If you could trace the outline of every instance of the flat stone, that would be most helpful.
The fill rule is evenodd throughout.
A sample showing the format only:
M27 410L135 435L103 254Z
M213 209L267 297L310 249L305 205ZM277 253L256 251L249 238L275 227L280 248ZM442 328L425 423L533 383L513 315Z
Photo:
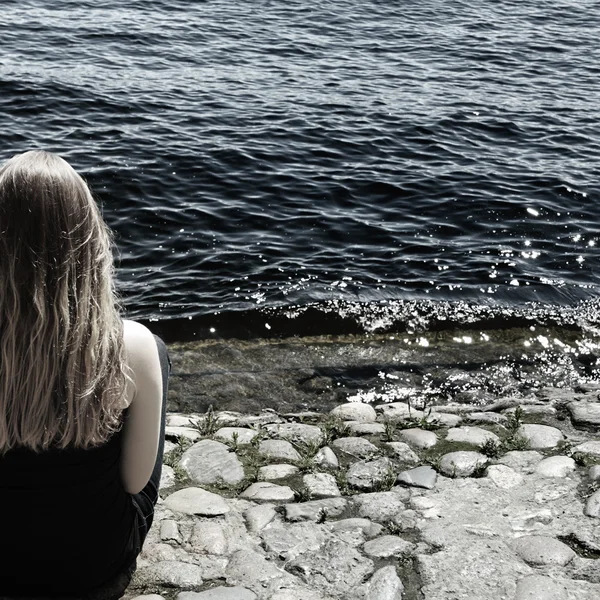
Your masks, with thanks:
M386 457L372 461L360 461L351 465L347 472L347 480L348 484L355 488L365 490L371 490L380 486L392 475L395 482L396 475L393 470L393 466L390 460Z
M285 503L293 501L295 497L294 491L290 487L277 485L269 482L257 482L250 485L239 497L259 503L264 503L268 502L277 503Z
M522 474L505 465L491 465L487 467L486 477L492 480L497 487L503 489L510 489L522 485L524 478Z
M367 542L363 546L363 550L366 555L372 558L384 558L397 557L414 550L414 544L403 539L398 536L390 535L379 537Z
M413 487L416 487L428 489L432 489L435 485L437 478L437 473L431 466L421 466L413 469L401 472L397 478L397 482Z
M258 479L262 481L267 481L281 479L295 475L299 472L299 468L295 466L286 464L274 464L272 465L267 465L259 468L258 473Z
M183 592L177 595L175 600L257 600L258 596L253 592L246 588L237 586L233 587L228 587L220 586L203 592Z
M314 500L301 503L291 503L284 506L285 517L287 521L293 522L310 520L311 521L319 521L324 518L329 519L340 516L345 510L348 504L346 498L333 498L318 500Z
M177 521L170 519L163 519L160 524L160 539L167 542L172 541L177 543L181 543L182 539L179 531Z
M600 441L590 441L582 443L576 446L571 450L574 452L579 452L583 454L589 455L591 457L600 459Z
M240 445L248 445L259 434L256 430L248 428L238 427L223 427L215 432L214 437L225 442L233 442L237 435L237 443Z
M345 437L343 438L338 438L332 442L333 447L338 450L355 457L364 459L373 457L379 453L379 448L364 438L358 437Z
M594 465L589 468L588 475L591 481L596 481L600 480L600 465Z
M600 518L600 489L591 495L587 500L585 509L584 514L590 517L596 518Z
M159 484L159 489L165 489L174 485L176 480L175 473L173 468L167 465L163 465L162 467L160 483Z
M419 456L413 451L407 443L403 442L386 442L384 447L389 449L392 456L402 463L411 464L418 464L420 460Z
M520 580L517 584L514 600L567 600L568 597L565 589L562 585L548 577L540 575L530 575Z
M487 464L488 460L485 456L477 452L471 451L458 451L445 454L440 461L440 471L445 475L449 477L469 477L479 468Z
M395 403L383 404L376 407L376 411L381 413L384 420L389 420L393 421L402 420L406 420L412 418L418 419L424 416L424 412L411 407L408 403L402 402L393 402Z
M259 445L259 453L268 458L285 461L298 461L302 458L289 441L281 440L264 440Z
M196 487L188 487L175 492L167 497L164 501L165 506L173 511L191 515L210 516L222 515L228 513L230 509L223 498L221 496Z
M164 456L168 455L171 452L177 448L178 448L178 444L173 442L169 440L165 440L164 443Z
M446 441L451 442L457 442L470 444L476 446L480 446L489 441L500 443L499 437L493 433L485 429L472 426L467 426L463 427L458 427L450 429L447 434Z
M473 412L466 415L469 420L474 422L483 423L500 424L504 424L507 420L507 416L494 412Z
M263 545L266 551L283 560L291 560L306 552L317 552L325 542L325 535L320 526L312 522L300 522L296 523L286 523L285 526L277 526L264 529L261 534Z
M311 498L317 499L322 498L339 497L341 494L335 479L331 474L323 473L316 473L314 474L308 474L303 476L303 484L308 491Z
M355 421L346 421L346 431L350 434L355 436L366 435L381 435L385 433L385 425L381 423L366 423Z
M371 405L357 402L352 402L336 406L330 414L345 421L355 421L365 423L371 423L376 421L376 411Z
M304 444L321 444L323 441L323 432L318 426L299 423L284 423L280 424L273 424L265 426L266 431L270 434L287 441Z
M132 600L165 600L164 597L156 594L151 594L149 595L142 595L132 598Z
M390 565L381 568L373 574L367 585L365 600L401 600L404 587L398 575L394 566Z
M527 563L533 566L555 565L564 566L570 562L576 555L574 551L567 545L551 537L545 536L525 536L516 539L510 544L517 555L518 555Z
M526 451L510 451L498 459L498 463L509 467L517 471L528 473L534 472L536 465L544 458L539 452L532 450L528 450Z
M350 531L359 531L367 538L371 538L379 536L383 530L383 526L378 523L374 523L370 519L355 517L332 522L329 527L333 533L338 533Z
M269 600L330 600L329 596L326 597L315 591L305 588L300 588L296 587L294 588L280 589L271 596L270 595Z
M600 403L582 402L572 402L567 405L573 424L577 426L583 426L587 428L597 428L600 424Z
M193 442L195 442L203 437L199 430L191 427L183 427L165 426L165 437L173 439L173 438L178 439L182 438L187 439Z
M366 518L379 523L386 523L391 520L406 509L406 503L410 496L410 491L402 488L395 488L394 491L366 493L356 495L353 499L357 510L358 517Z
M219 522L213 521L199 521L194 524L193 530L190 542L196 552L214 555L228 555L228 543L222 526Z
M261 554L250 549L245 549L234 552L231 557L228 564L226 574L226 582L230 585L238 585L255 590L263 590L274 583L281 585L287 583L291 583L294 579L273 561L269 561Z
M166 427L190 427L195 428L199 420L198 416L189 415L185 414L172 413L166 415Z
M437 519L441 516L442 508L440 501L434 498L423 496L415 496L410 499L410 507L416 511L419 511L422 517L426 519Z
M202 576L202 569L198 566L193 564L176 561L161 561L150 565L140 570L139 578L143 581L150 581L155 585L157 584L172 588L177 588L181 590L190 590L199 586L203 583Z
M211 484L222 483L234 486L245 478L243 466L238 457L224 444L213 440L205 439L198 442L184 452L179 463L193 482L200 484Z
M440 425L447 427L455 427L459 425L464 419L459 415L442 412L432 412L425 416L428 422L438 423Z
M339 462L337 457L331 448L327 446L325 446L318 451L314 458L314 463L318 466L325 468L335 469L339 468Z
M550 426L534 424L526 424L520 426L517 431L517 435L521 436L529 442L530 448L537 449L554 448L565 438L559 429Z
M544 459L537 464L535 472L543 476L550 477L565 477L570 473L575 471L576 467L576 463L572 458L565 456L553 456Z
M416 428L412 428L399 431L399 436L405 441L418 448L427 449L436 445L438 441L437 435L433 431L429 431Z
M248 530L254 533L258 533L265 527L274 520L277 514L273 504L264 504L262 505L254 506L246 510L244 514Z

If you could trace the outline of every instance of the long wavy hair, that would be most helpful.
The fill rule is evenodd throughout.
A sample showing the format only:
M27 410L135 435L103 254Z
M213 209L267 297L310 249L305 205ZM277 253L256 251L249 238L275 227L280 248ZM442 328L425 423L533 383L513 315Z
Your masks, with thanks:
M0 168L0 454L18 446L38 451L50 448L93 447L105 442L120 426L126 380L123 341L123 326L114 292L112 242L111 235L85 182L66 161L56 155L41 151L30 151L12 158Z

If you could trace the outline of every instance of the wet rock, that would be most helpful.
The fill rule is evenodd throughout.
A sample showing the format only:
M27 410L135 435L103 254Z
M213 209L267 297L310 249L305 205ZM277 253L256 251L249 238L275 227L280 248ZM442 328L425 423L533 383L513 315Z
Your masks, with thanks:
M365 600L401 600L404 587L396 572L395 567L390 565L382 568L375 572L368 583Z
M489 465L486 472L486 477L492 480L498 488L505 489L510 489L522 485L524 479L523 475L511 468L505 465Z
M315 464L319 466L324 468L337 469L339 466L339 462L335 454L332 449L327 446L320 449L315 456L314 459Z
M244 479L244 467L237 457L225 444L212 440L206 439L198 442L183 453L179 463L181 467L188 475L193 482L200 484L207 484L224 483L230 485L235 485Z
M401 463L412 464L418 464L420 460L419 456L413 451L407 443L403 442L386 442L383 447L388 448L392 457L398 459Z
M354 436L367 435L381 435L385 433L385 425L381 423L366 423L355 421L347 421L346 424L346 432Z
M283 423L281 424L274 424L265 426L266 431L270 434L278 437L286 441L303 444L321 444L323 440L323 432L318 426L299 423Z
M366 555L372 558L383 558L398 557L406 553L410 552L414 549L414 545L398 536L390 535L379 537L367 542L363 545L363 550Z
M489 441L500 443L500 440L497 435L487 430L477 427L459 427L448 430L446 441L451 442L458 442L470 444L476 446L480 446Z
M543 476L550 477L565 477L576 469L576 463L572 458L565 456L554 456L546 458L539 462L536 467L535 472Z
M192 536L190 541L195 551L202 553L213 555L224 555L228 554L228 543L222 526L219 522L213 521L201 521L194 524Z
M550 578L542 575L530 575L520 580L517 584L514 600L567 600L568 597L564 587Z
M600 518L600 489L591 495L587 500L586 505L584 512L587 516L595 518Z
M406 442L418 448L427 449L436 445L438 440L437 436L433 431L429 431L416 428L412 428L399 431L399 436Z
M135 579L142 582L149 582L167 587L176 588L183 590L190 590L203 584L202 573L202 569L196 565L188 563L176 561L161 561L148 566L140 570Z
M355 495L353 499L357 509L357 514L359 517L366 518L379 523L386 523L391 520L398 514L402 512L406 509L406 503L410 496L410 491L403 489L393 490L395 491L367 493Z
M314 521L320 521L324 519L331 519L339 516L343 513L347 506L348 502L345 498L330 498L328 499L316 500L300 503L289 504L285 505L284 510L286 519L291 522L303 521L307 520Z
M445 454L440 461L440 471L445 475L449 477L468 477L472 475L479 469L485 466L488 460L485 456L477 452L471 451L458 451Z
M299 468L295 466L286 464L276 464L272 465L267 465L258 469L258 479L261 481L268 481L286 478L294 475L299 472Z
M372 461L362 461L352 464L347 472L347 480L348 484L355 488L363 490L371 490L379 487L385 484L392 476L394 482L396 475L393 471L393 466L391 462L387 457Z
M292 502L296 496L290 487L277 485L269 482L256 482L249 486L239 497L259 503L281 503Z
M252 591L242 587L228 587L220 586L201 592L184 592L177 595L175 600L257 600L257 595Z
M272 504L262 504L264 505L255 506L250 508L245 511L244 516L246 521L247 527L249 531L255 533L259 532L270 523L274 520L277 514Z
M422 466L413 469L401 472L397 478L397 482L413 487L418 487L428 489L432 489L435 485L437 478L437 473L431 466Z
M364 438L356 437L345 437L333 440L332 445L335 449L355 457L365 459L379 454L379 448Z
M215 432L214 437L224 442L233 442L237 437L237 445L248 445L259 434L256 430L248 428L236 427L223 427Z
M336 497L341 496L341 493L337 485L336 480L332 475L325 473L318 473L314 474L308 474L303 477L303 483L312 499Z
M529 445L532 449L536 449L555 448L564 438L562 432L557 428L544 425L530 424L520 425L517 431L517 435L521 436L528 441Z
M302 458L289 441L281 440L264 440L259 445L259 453L267 458L285 461L298 461Z
M383 419L392 421L405 420L412 418L420 418L424 416L423 411L417 410L412 407L407 403L401 402L392 403L380 405L375 408L377 412L381 413Z
M325 536L322 529L317 525L311 522L301 522L272 527L267 528L262 531L261 536L265 550L284 560L291 560L306 552L317 552L325 542Z
M597 429L600 425L600 403L580 402L572 402L567 405L573 424L577 426L592 429Z
M230 509L223 498L218 495L196 487L188 487L175 492L167 497L164 501L166 507L175 512L179 512L192 515L207 516L214 516L226 514Z
M376 421L376 411L371 405L357 402L351 402L335 407L330 414L345 421L355 421L365 423L371 423Z
M511 545L516 554L520 556L525 562L533 566L555 565L564 566L567 564L576 556L574 551L567 545L553 538L545 536L524 536L513 541Z

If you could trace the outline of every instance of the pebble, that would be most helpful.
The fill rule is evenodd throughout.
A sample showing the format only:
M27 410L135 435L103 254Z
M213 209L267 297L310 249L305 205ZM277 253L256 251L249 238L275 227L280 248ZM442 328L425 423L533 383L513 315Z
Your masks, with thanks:
M390 453L393 458L398 459L401 463L416 464L420 462L420 458L410 447L406 442L388 442L384 444L385 448L389 449Z
M375 572L369 581L367 586L367 590L365 600L401 600L404 589L402 582L397 574L395 566L389 565L382 568Z
M567 600L568 597L563 586L548 577L541 575L530 575L520 580L517 584L514 600Z
M276 503L284 503L293 501L295 497L294 491L289 486L282 486L268 482L255 482L248 487L245 491L240 494L240 497L251 500L258 503L265 503L269 502Z
M331 410L330 414L345 421L353 421L365 423L371 423L375 422L377 417L375 409L371 405L357 402L353 402L340 405Z
M176 600L257 600L258 596L252 591L242 587L226 587L221 586L201 592L184 592L177 595Z
M379 454L379 448L364 438L358 437L344 437L336 439L332 443L332 445L335 449L357 458L366 459Z
M441 459L439 467L441 472L448 477L469 477L478 469L486 465L488 460L486 456L474 451L458 451L445 454Z
M437 473L431 466L422 466L410 470L401 472L397 478L397 482L410 486L428 489L432 489L435 485L437 478Z
M308 491L310 497L315 499L322 498L339 497L341 494L335 479L331 474L323 473L317 473L315 474L308 474L303 476L303 484Z
M425 449L431 448L437 444L438 440L437 436L434 432L415 428L407 429L399 431L399 436L405 441L418 448Z
M299 472L299 468L295 466L286 464L274 464L272 465L267 465L259 468L257 475L259 480L264 481L276 480L286 478L295 475Z
M551 537L545 536L524 536L513 541L512 546L514 551L527 563L533 566L538 566L553 565L564 566L570 562L576 555L574 551L567 545Z
M458 442L465 443L477 446L480 446L489 441L500 443L499 437L492 432L482 428L476 427L457 427L449 430L447 434L446 441L451 442Z
M517 435L521 436L529 442L530 448L535 449L555 448L564 438L563 434L559 429L550 426L534 424L526 424L520 426L517 431Z
M299 461L301 458L299 454L289 441L283 440L264 440L259 445L259 453L268 458L285 461Z
M209 516L223 515L229 512L230 508L221 496L196 487L188 487L175 492L167 497L164 501L164 504L173 511L192 515Z
M535 469L535 472L543 476L550 477L565 477L576 469L576 463L572 458L565 456L552 456L544 459L538 463Z
M236 455L223 443L208 439L203 439L184 452L179 462L180 466L187 474L193 482L202 485L220 483L234 485L242 481L245 477L243 465Z
M398 536L392 535L381 536L367 542L363 546L363 550L368 557L375 558L386 558L397 557L413 550L415 545L405 540Z
M395 482L396 475L393 471L393 466L389 458L385 457L372 461L362 461L352 464L348 470L346 479L349 485L357 489L364 490L372 490L382 485L392 476Z

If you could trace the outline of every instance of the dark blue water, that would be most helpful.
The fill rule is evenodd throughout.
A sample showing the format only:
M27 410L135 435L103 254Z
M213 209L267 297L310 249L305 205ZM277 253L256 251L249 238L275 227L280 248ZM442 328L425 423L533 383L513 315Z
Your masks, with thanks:
M413 326L416 318L424 328L482 319L497 326L531 321L596 322L600 232L600 7L596 1L410 0L395 2L373 0L147 1L5 0L0 17L0 159L35 146L59 152L84 174L100 200L120 250L118 284L130 317L148 320L177 319L179 330L215 324L233 334L254 319L260 328L282 326L286 308L302 314L296 331L312 333Z

